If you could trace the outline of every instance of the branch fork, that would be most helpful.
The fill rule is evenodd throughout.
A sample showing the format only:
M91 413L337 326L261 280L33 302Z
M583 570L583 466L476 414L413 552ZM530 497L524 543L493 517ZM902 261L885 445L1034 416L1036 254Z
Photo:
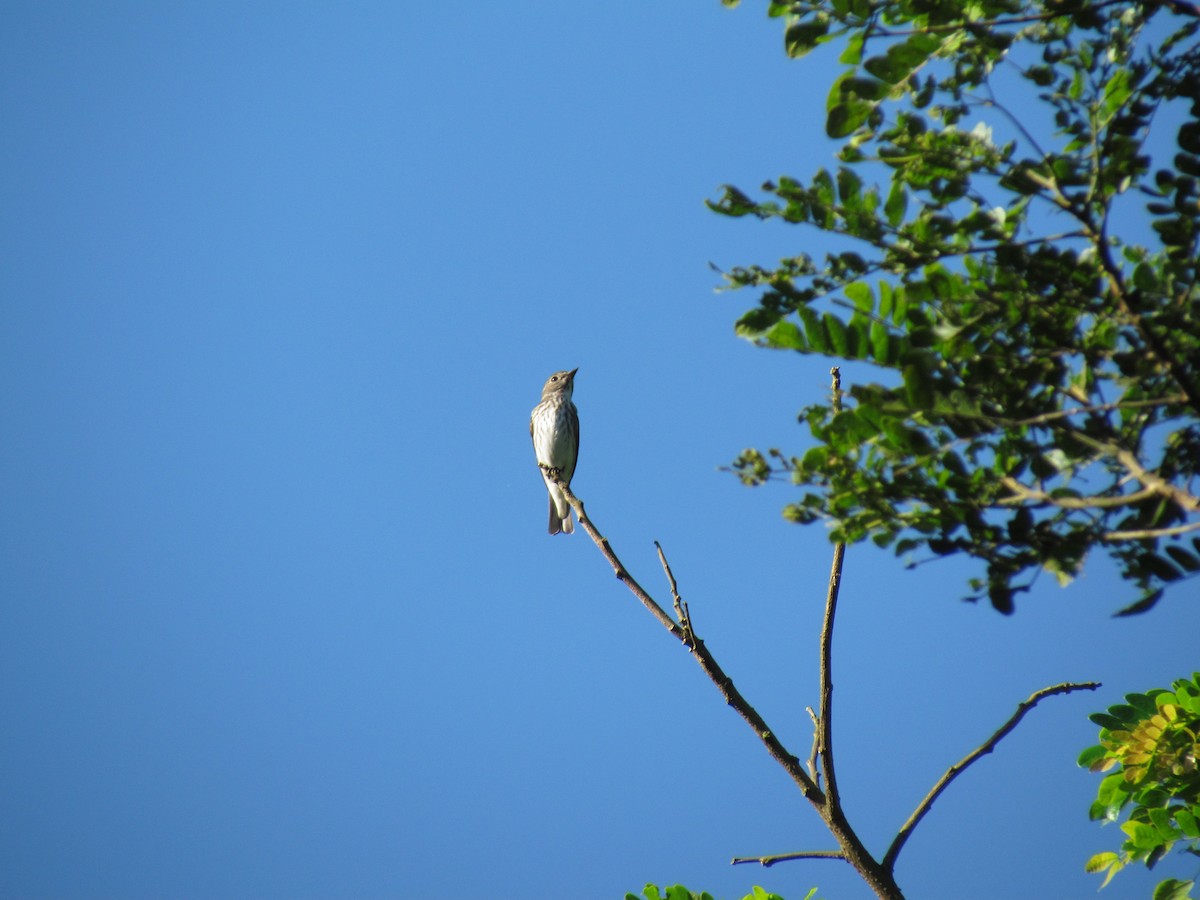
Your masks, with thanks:
M851 864L881 899L900 900L904 897L893 875L896 861L909 836L953 780L994 748L1041 699L1054 695L1099 688L1098 682L1064 683L1038 690L1019 705L1016 711L990 738L947 769L899 830L881 860L871 855L847 820L839 796L833 750L832 683L832 635L846 546L836 543L829 577L819 652L819 707L805 707L813 725L813 745L805 764L791 754L759 714L740 693L694 630L688 606L679 593L677 582L659 542L654 543L671 593L674 618L647 593L622 563L588 516L583 504L564 480L555 482L576 513L580 526L587 532L612 567L616 575L651 614L687 648L733 710L739 714L819 814L838 844L838 850L809 850L755 857L734 857L732 864L757 863L765 867L795 859L841 859ZM835 366L831 371L834 409L841 409L840 372Z

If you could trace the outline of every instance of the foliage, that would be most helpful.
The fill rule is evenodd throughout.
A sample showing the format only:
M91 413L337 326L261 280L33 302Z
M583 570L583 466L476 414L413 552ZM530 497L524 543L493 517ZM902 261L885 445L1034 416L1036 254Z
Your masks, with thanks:
M1129 862L1143 862L1150 868L1177 844L1189 853L1200 854L1200 672L1175 682L1170 691L1161 689L1126 696L1126 702L1089 717L1100 726L1099 744L1084 750L1078 764L1098 773L1117 769L1102 780L1090 812L1092 820L1115 821L1125 807L1133 806L1128 818L1120 827L1126 836L1120 851L1095 854L1085 865L1088 872L1106 872L1104 885ZM1154 896L1185 898L1193 883L1170 880L1159 885Z
M968 4L938 0L774 0L768 14L786 18L785 49L795 59L836 41L843 70L828 93L826 133L841 142L836 171L820 169L808 180L785 176L765 183L759 200L730 185L710 207L721 214L813 226L841 246L819 260L802 252L771 267L741 266L724 273L728 288L758 289L757 305L738 320L737 333L761 346L869 363L882 370L880 382L855 385L839 413L831 404L809 406L801 415L817 442L801 455L746 450L733 466L748 485L783 475L807 490L784 511L793 522L828 521L833 542L873 541L909 558L964 553L982 562L986 575L971 581L972 592L1006 614L1042 568L1069 582L1093 549L1108 551L1141 594L1125 613L1149 609L1167 586L1200 572L1200 538L1182 537L1199 527L1200 500L1190 483L1200 470L1200 15L1198 4L1152 0L977 0Z
M644 891L644 900L713 900L712 896L706 892L694 893L681 885L676 885L660 889L653 884L646 884ZM784 900L780 896L766 891L760 887L756 886L741 900ZM627 893L624 900L643 900L642 896ZM816 893L816 887L809 891L804 900L812 900Z

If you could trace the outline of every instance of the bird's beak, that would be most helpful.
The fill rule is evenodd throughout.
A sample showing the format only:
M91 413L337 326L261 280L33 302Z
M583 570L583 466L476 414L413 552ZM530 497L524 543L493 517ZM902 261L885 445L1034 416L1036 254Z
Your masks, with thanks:
M573 380L574 376L579 371L578 367L575 369L570 371L569 373L569 377Z

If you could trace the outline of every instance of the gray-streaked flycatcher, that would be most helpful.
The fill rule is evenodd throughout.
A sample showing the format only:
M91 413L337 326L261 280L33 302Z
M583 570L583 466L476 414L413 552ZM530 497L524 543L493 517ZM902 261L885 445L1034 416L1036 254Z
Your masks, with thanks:
M530 431L538 464L549 492L549 531L551 535L560 533L571 534L574 530L570 506L555 482L561 480L569 485L576 465L579 446L579 423L577 410L572 401L574 375L579 369L555 372L546 382L542 391L542 400L531 410Z

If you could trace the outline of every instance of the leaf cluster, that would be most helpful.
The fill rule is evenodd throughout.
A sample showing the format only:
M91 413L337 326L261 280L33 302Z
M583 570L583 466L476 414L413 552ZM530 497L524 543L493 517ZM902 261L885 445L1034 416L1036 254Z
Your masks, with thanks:
M1115 821L1127 807L1131 812L1121 827L1126 836L1119 852L1096 853L1085 865L1089 872L1106 872L1105 884L1128 863L1142 862L1150 868L1177 844L1185 850L1200 856L1200 672L1175 682L1171 690L1156 689L1143 694L1128 694L1125 701L1089 718L1100 727L1099 744L1082 751L1078 763L1094 772L1111 772L1102 781L1089 814L1093 820ZM1191 883L1174 882L1183 886L1183 897Z
M646 885L641 896L630 893L625 894L625 900L713 900L713 896L706 892L695 893L680 885L660 888L652 883ZM756 886L741 900L784 900L781 896L766 891L760 887ZM812 888L806 896L804 900L812 900L816 893L816 889Z
M785 48L795 58L836 40L844 68L828 94L826 132L843 141L836 170L819 169L807 180L786 176L766 182L758 199L730 185L709 207L725 216L770 219L821 230L841 245L819 259L801 252L772 267L736 267L724 273L728 289L755 289L757 304L738 320L736 332L759 346L871 363L881 371L880 382L858 385L840 412L829 402L802 411L816 444L801 456L747 450L733 465L748 485L783 476L807 490L784 511L793 522L828 521L832 541L872 540L910 558L964 553L983 562L986 575L971 582L972 592L1006 613L1041 569L1066 582L1078 574L1089 552L1101 547L1142 591L1127 613L1150 608L1168 585L1200 572L1200 541L1182 537L1199 526L1200 499L1191 484L1200 471L1200 105L1200 20L1167 3L1076 0L945 2L941 0L797 0L770 3L769 14L786 18ZM1184 111L1170 136L1177 152L1155 171L1147 145L1156 116ZM1150 247L1119 233L1140 204ZM997 92L1016 83L1025 92L1019 113L1003 105ZM1012 138L997 144L993 126L1005 128Z

